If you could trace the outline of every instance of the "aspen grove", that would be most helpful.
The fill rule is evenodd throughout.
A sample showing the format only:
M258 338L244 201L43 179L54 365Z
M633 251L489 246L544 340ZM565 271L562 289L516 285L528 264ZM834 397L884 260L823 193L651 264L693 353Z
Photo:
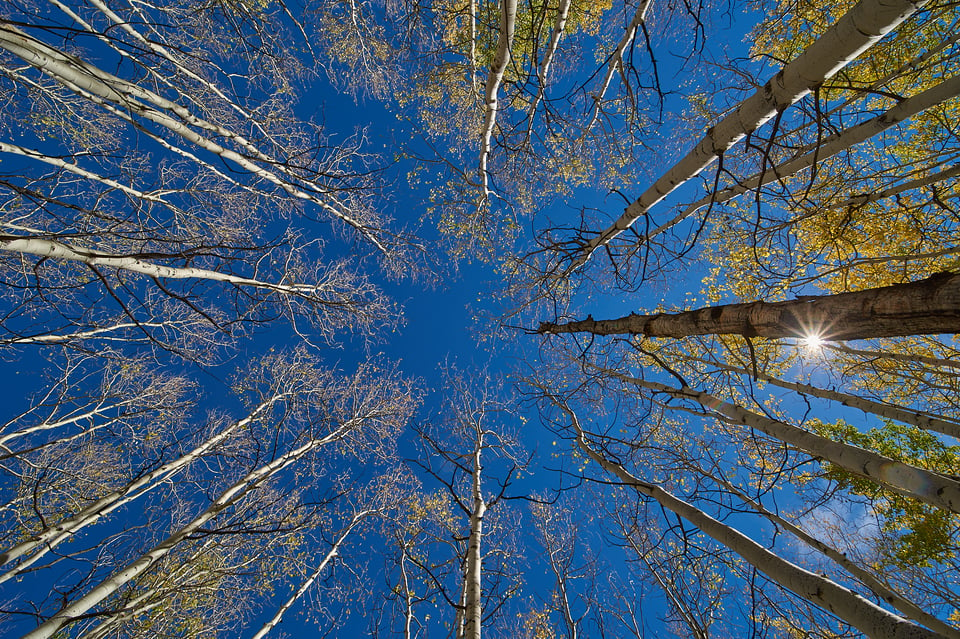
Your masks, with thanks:
M918 637L960 637L960 140L960 6L952 0L748 0L739 4L714 0L9 0L0 7L0 372L5 390L0 425L0 636L31 638L366 636L381 638Z

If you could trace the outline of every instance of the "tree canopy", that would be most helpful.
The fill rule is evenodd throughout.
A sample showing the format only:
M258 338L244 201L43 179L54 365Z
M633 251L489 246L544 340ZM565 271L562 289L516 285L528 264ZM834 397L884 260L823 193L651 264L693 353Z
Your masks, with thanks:
M252 637L313 635L459 639L712 636L960 638L960 269L960 8L949 0L750 1L564 0L349 0L13 0L0 7L0 372L8 391L0 427L0 625L10 637Z

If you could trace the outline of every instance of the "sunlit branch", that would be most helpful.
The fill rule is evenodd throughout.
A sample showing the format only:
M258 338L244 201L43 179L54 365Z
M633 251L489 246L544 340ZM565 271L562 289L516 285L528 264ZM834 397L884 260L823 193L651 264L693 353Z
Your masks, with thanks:
M591 110L583 130L582 138L589 134L599 117L604 99L616 72L623 63L623 56L627 49L633 41L639 28L644 21L653 0L641 0L630 22L626 27L624 35L609 56L604 76L597 90L591 94Z
M554 57L558 49L560 40L563 34L573 0L560 0L558 12L547 48L540 63L538 71L538 84L537 93L531 103L527 113L528 127L528 138L533 126L534 117L540 103L543 98L548 80L551 67Z

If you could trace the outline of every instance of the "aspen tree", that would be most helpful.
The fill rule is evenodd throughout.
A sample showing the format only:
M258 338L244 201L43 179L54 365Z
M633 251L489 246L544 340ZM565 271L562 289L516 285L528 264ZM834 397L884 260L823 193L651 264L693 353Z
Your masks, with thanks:
M659 486L639 479L620 464L610 460L595 450L575 413L558 398L547 398L569 417L579 449L605 471L639 493L657 501L660 505L693 524L702 532L736 553L770 578L796 594L831 612L855 627L873 637L934 637L940 635L910 622L879 607L847 589L826 578L803 569L764 548L742 533L718 520Z
M809 93L814 88L855 59L925 4L907 1L886 3L875 0L862 0L796 59L789 63L752 96L739 104L735 111L711 128L703 139L681 159L656 180L612 225L598 232L573 258L566 271L571 272L581 267L599 247L604 246L631 226L652 207L680 186L696 176L746 136Z
M336 381L328 380L328 388L318 387L305 390L311 397L299 407L304 413L300 432L294 433L287 449L257 462L239 478L218 477L218 483L230 482L205 507L161 541L126 565L113 570L108 577L86 589L86 593L72 601L67 602L59 611L24 636L32 639L51 636L65 626L85 616L94 608L164 560L184 542L233 509L240 508L258 495L282 474L322 449L329 449L328 457L333 457L333 449L339 446L360 456L377 455L391 443L412 409L415 398L406 393L399 381L389 384L367 379L370 372L362 370L352 379ZM325 407L313 406L322 399L331 405Z
M525 468L526 460L509 435L513 406L501 394L500 385L484 371L465 371L452 368L446 371L446 382L449 392L445 399L445 412L437 425L417 428L423 453L414 463L442 485L449 502L438 519L444 533L435 535L438 543L419 548L428 557L418 565L436 585L453 614L452 633L459 639L479 639L494 622L489 619L516 595L519 585L512 561L521 551L514 547L516 518L507 505L514 476ZM444 560L452 552L454 561ZM431 551L440 555L432 559Z
M786 302L758 302L717 306L673 314L663 313L644 315L634 314L613 320L595 320L591 318L562 324L541 323L539 333L562 333L587 332L599 335L631 334L652 337L684 337L694 335L712 335L733 334L745 337L788 338L817 338L824 341L840 341L871 338L960 332L960 274L940 273L920 281L854 292L822 296L809 296Z

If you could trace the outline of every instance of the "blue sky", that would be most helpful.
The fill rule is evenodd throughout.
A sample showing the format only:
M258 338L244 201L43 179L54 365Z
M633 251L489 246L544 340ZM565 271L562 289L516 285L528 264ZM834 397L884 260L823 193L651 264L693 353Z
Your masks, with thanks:
M343 336L336 347L321 347L319 355L326 364L349 371L370 354L398 362L403 375L418 380L424 391L424 402L414 421L421 424L437 419L447 392L439 370L449 363L466 370L483 367L508 388L519 375L529 374L523 361L536 361L541 337L501 330L491 339L492 320L503 305L503 276L495 263L469 261L445 270L436 281L425 283L419 279L374 277L403 310L404 322L394 331L377 337L369 344ZM387 198L379 204L390 212L400 226L415 229L430 247L437 243L436 219L427 214L427 194L407 184L405 175L415 161L403 160L394 165L389 156L393 144L412 142L417 147L417 132L394 114L395 105L380 105L376 100L339 93L321 75L300 88L299 115L307 120L323 122L334 143L366 129L372 150L386 149ZM567 459L570 444L543 427L533 406L527 402L515 415L511 427L533 457L529 468L516 483L514 493L556 497L551 491L575 481L572 475L564 478L555 472L563 467L576 475L576 464ZM242 409L228 389L238 370L243 371L246 360L272 349L292 348L298 341L287 326L278 322L243 343L237 352L213 368L194 368L191 374L202 389L196 419L212 409L240 417ZM34 350L6 353L8 360L1 373L14 400L26 400L37 386L42 355ZM521 597L507 609L512 616L537 598L546 602L553 582L528 535L524 562L526 583ZM548 217L575 219L582 206L615 215L623 205L619 195L584 187L564 202L555 202ZM617 314L638 308L631 297L595 297L582 305L599 314ZM596 533L589 534L591 548L578 550L578 564L592 560L622 562L620 551L598 551L601 542ZM655 629L664 604L656 591L644 589L644 626ZM311 628L310 618L295 607L283 629L294 634ZM667 84L678 72L677 59L662 50L659 71ZM349 255L358 247L355 242L327 239L326 255ZM369 622L354 610L356 622L348 623L337 636L361 634ZM42 595L50 579L41 571L23 593ZM141 514L133 510L101 530L102 535L121 529L126 517L132 526ZM450 622L451 611L441 606L432 615L434 630ZM411 455L419 451L414 437L408 432L401 437L401 453ZM657 299L644 295L642 306L678 303L666 290ZM745 25L725 25L729 45L740 41ZM508 506L529 526L529 513L524 502L507 502ZM4 156L5 168L20 170L22 161ZM17 628L29 627L32 621L17 615L12 620ZM329 223L316 223L311 228L322 234L330 233ZM27 146L41 145L39 140L21 137L16 141ZM529 237L521 233L518 250L526 250ZM426 490L436 490L437 483L423 477ZM625 193L633 193L640 185L622 185ZM682 103L669 98L668 108L682 108ZM313 594L315 605L325 607L322 598ZM376 273L375 260L370 259L366 266ZM657 173L658 165L650 165L645 173ZM273 232L280 235L284 226L276 224ZM343 568L330 574L345 575ZM45 150L56 141L47 140ZM365 555L360 547L352 552Z
M532 218L521 217L518 238L494 236L493 240L503 242L495 260L467 259L457 263L443 252L444 239L437 230L437 213L431 210L431 195L425 182L407 180L414 167L438 172L441 165L429 163L432 144L451 159L465 162L464 173L470 175L476 157L475 139L455 129L447 138L441 136L428 139L424 122L418 119L421 107L415 101L401 104L398 95L386 100L338 89L329 79L344 71L343 64L325 59L317 74L298 78L291 86L297 97L293 110L304 121L322 124L330 144L341 143L360 131L366 131L367 146L362 150L372 154L367 165L359 160L349 168L377 168L378 191L373 194L374 206L388 213L395 221L391 229L414 231L429 253L434 272L416 277L408 271L399 277L385 276L374 250L330 220L304 209L320 221L308 221L282 211L265 213L269 218L254 240L280 238L289 226L296 227L305 238L321 238L324 250L309 252L310 260L322 264L337 258L350 258L358 272L365 274L402 310L403 320L394 330L375 330L369 339L339 332L333 345L312 339L314 345L305 350L325 367L349 374L369 358L397 365L386 382L395 382L400 378L412 380L423 401L398 439L399 457L408 461L424 454L415 429L432 427L431 433L440 440L453 437L448 403L457 401L442 369L452 366L474 382L465 386L476 394L484 391L483 375L491 377L490 387L500 384L514 409L498 416L498 427L513 433L530 464L514 477L509 497L534 497L570 507L583 535L572 551L577 596L574 610L585 615L595 608L582 599L595 592L610 606L639 603L638 623L646 636L672 636L678 629L663 622L669 611L663 594L653 583L651 571L671 572L683 585L692 588L687 594L697 603L695 584L683 581L691 576L692 554L670 565L672 543L692 543L699 559L710 570L726 564L714 563L713 547L697 546L702 540L655 506L635 509L638 526L654 535L663 532L666 541L652 551L647 560L663 562L655 569L640 562L621 542L609 524L610 512L631 500L604 483L610 479L575 455L569 429L564 430L563 415L535 403L531 385L514 386L521 378L553 375L554 362L560 360L558 339L548 345L546 339L521 329L534 329L540 320L552 320L553 307L543 304L497 324L500 314L517 301L504 292L505 283L512 282L498 261L508 254L521 255L534 248L533 237L547 223L576 226L581 212L605 220L617 217L627 202L644 190L649 179L661 173L709 124L692 111L686 99L688 93L707 92L713 108L722 112L754 87L743 86L744 75L728 74L724 64L730 57L738 60L746 74L761 82L774 71L746 59L749 43L743 38L758 16L744 14L750 7L712 7L704 19L706 38L692 61L684 61L678 52L690 43L692 30L681 30L686 23L663 25L663 14L654 15L650 27L655 36L654 53L665 93L662 113L645 115L643 144L631 149L638 159L623 172L632 176L629 182L615 184L612 191L596 176L559 196L544 194ZM396 567L389 564L397 549L390 545L388 526L376 524L345 544L340 563L325 574L320 583L290 612L282 630L293 636L326 630L334 619L332 636L349 637L365 635L370 627L372 604L397 584ZM98 540L125 530L135 531L129 541L121 540L115 545L118 565L140 551L138 535L162 539L161 530L135 528L148 520L154 527L175 529L175 516L186 517L158 498L146 507L134 506L81 538L76 547L89 544L93 550L77 561L65 560L0 589L0 599L8 609L19 609L4 621L17 637L36 623L26 611L33 601L43 601L39 617L49 617L64 600L74 599L90 585L80 577L88 562L96 562ZM157 362L147 365L154 372L182 373L193 381L196 390L190 390L198 405L179 428L190 434L209 420L241 418L248 407L231 388L243 374L256 367L255 361L272 353L295 350L302 342L288 322L279 319L250 332L238 344L224 349L225 357L213 365L200 366L160 351ZM712 265L693 259L676 270L662 273L638 290L619 288L605 270L608 266L600 252L584 272L597 276L595 281L585 281L559 309L579 317L591 313L595 318L616 317L630 312L704 304L699 290ZM523 587L508 601L495 627L505 636L520 625L523 616L550 606L554 584L532 523L530 500L517 499L500 501L501 516L514 518L488 540L490 548L512 543L518 556L512 568L523 575ZM0 354L0 380L7 388L5 419L29 406L45 383L41 372L54 371L61 359L57 353L49 356L39 347L4 347ZM595 428L626 432L638 438L652 434L674 414L633 396L604 396L597 400L586 391L582 418ZM594 59L594 51L615 40L634 7L617 7L599 35L579 38L578 49L571 49L564 61L566 74L559 86L565 89L583 83L585 95L598 75L594 72L603 61ZM346 455L305 486L293 485L303 476L292 473L284 479L283 490L304 490L305 499L319 500L333 496L337 481L362 483L384 468L363 470ZM171 157L155 143L123 124L116 138L118 153L144 151L144 172L117 170L120 180L162 182L157 175ZM72 153L79 142L69 137L43 139L33 132L43 129L40 115L21 126L7 112L0 112L0 138L51 154ZM57 313L80 310L94 314L102 308L118 309L112 296L99 294L96 281L89 288L90 307L85 309L81 302L70 308L39 305L21 323L7 321L12 327L56 318ZM177 487L196 508L207 502L216 482L225 478L214 462ZM297 583L289 579L276 584L273 593L256 593L244 636L249 635ZM420 623L429 628L431 637L446 636L445 629L452 623L453 612L435 592L433 600L418 608ZM749 623L750 605L735 591L724 609L706 611L724 619L725 627L746 633L757 629ZM81 36L74 44L112 73L135 73L91 36ZM8 153L0 155L0 171L25 181L51 170ZM671 195L651 217L656 223L671 218L680 202L696 199L704 187L698 179ZM157 311L147 298L150 284L146 279L132 280L128 287L117 286L118 294L127 296L129 307L147 314ZM459 531L442 530L444 537L422 551L427 560L455 562L448 542L465 534L463 516L458 519ZM491 496L506 477L510 463L493 455L484 464L489 475L486 484ZM759 537L765 537L771 530L743 512L726 513L726 520ZM427 496L445 493L442 484L422 471L422 465L408 464ZM206 152L195 151L199 157L231 175L244 176L244 172ZM306 566L316 562L328 548L321 543L307 547L298 557ZM7 496L26 489L17 482L13 466L4 474L2 486ZM705 420L691 416L683 432L691 437L707 434ZM271 99L269 80L264 80L264 87L238 86L241 92L250 89L252 101ZM506 169L501 176L505 193L521 192L523 183ZM630 59L646 74L647 51L639 43L630 53ZM844 414L855 420L860 413L832 411L814 403L814 410L823 420ZM578 382L576 366L569 365L564 377L550 380L573 388ZM258 211L239 211L233 219L254 228ZM229 296L209 288L203 301L229 305ZM289 437L282 414L278 416L274 446ZM338 526L338 515L311 534L329 536ZM16 308L16 295L8 291L0 301L5 314ZM58 29L39 30L35 33L58 43ZM650 459L667 460L668 454L651 445ZM684 237L695 224L691 221L677 227L677 236ZM142 343L122 346L125 357L142 348ZM795 496L789 492L779 498L781 505L793 506ZM114 568L110 557L101 562L101 577ZM559 612L553 611L548 619L555 630L560 628ZM780 404L786 410L806 407L799 400ZM601 341L583 359L603 353L605 347ZM116 188L102 198L107 205L115 205ZM811 526L824 531L832 520L826 517ZM735 463L736 454L720 454L722 463ZM684 481L673 476L664 479L685 490ZM344 583L357 590L342 590L338 601L333 592ZM269 446L270 437L262 433L256 445ZM494 208L493 215L511 215L512 210ZM653 473L661 472L651 464L637 470ZM709 169L701 179L709 185L714 174ZM642 84L650 79L639 74L632 79ZM854 504L847 512L852 516L861 516ZM9 7L3 15L20 12L20 7ZM434 113L443 118L444 100ZM250 451L233 451L239 460ZM579 487L558 495L558 488ZM145 224L156 221L144 212ZM36 17L18 15L25 23ZM448 588L458 580L452 577L446 581ZM436 183L442 183L446 174L438 174ZM453 103L456 95L440 96ZM42 13L57 11L44 5ZM557 110L569 103L559 100ZM240 64L227 56L228 64ZM583 115L574 111L571 120ZM75 156L86 162L85 153ZM12 514L4 521L16 521ZM66 214L67 223L76 221ZM211 220L217 211L208 211ZM670 529L672 537L660 529ZM65 590L61 598L56 589Z

